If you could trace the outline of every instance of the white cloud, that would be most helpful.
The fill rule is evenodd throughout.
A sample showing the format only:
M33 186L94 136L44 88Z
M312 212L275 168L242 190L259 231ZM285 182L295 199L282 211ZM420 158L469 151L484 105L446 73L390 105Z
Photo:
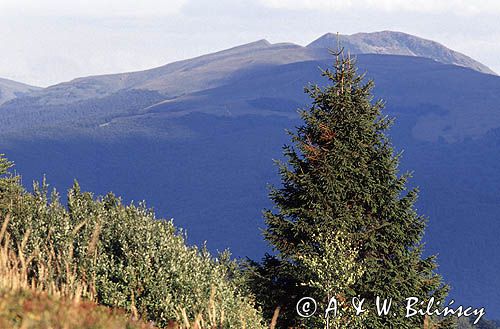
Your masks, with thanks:
M496 0L476 0L472 1L468 0L411 0L413 1L405 0L259 0L262 5L272 8L278 9L301 10L320 10L339 11L356 9L369 10L379 10L389 12L402 12L439 13L453 13L459 15L494 14L500 13L500 1Z
M39 16L68 16L91 17L133 17L162 16L176 14L188 0L107 0L9 0L0 0L0 16L5 15L17 14Z

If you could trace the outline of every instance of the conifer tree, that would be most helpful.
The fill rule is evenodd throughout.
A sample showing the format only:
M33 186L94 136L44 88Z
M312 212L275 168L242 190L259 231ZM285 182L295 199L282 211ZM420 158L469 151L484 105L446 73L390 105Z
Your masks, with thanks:
M276 256L267 256L258 270L261 279L258 283L261 298L282 303L282 327L306 323L319 327L318 320L323 326L349 328L422 328L424 319L419 316L405 318L405 299L413 296L425 301L431 297L441 300L446 296L447 288L435 271L437 264L434 256L422 258L422 240L426 219L417 213L414 206L419 191L406 187L409 174L399 175L398 168L400 153L396 155L386 133L393 121L380 113L384 102L372 100L373 81L365 81L364 76L358 75L353 58L338 55L332 68L322 71L322 76L327 78L329 83L326 87L311 85L305 88L312 100L310 108L300 112L304 123L291 133L293 145L284 147L285 162L278 162L282 183L281 188L271 188L270 197L276 206L276 210L266 210L264 214L267 226L264 235L276 252ZM321 319L322 313L318 311L315 322L302 322L296 313L295 304L302 296L314 296L318 302L318 310L324 310L331 296L343 302L345 307L356 296L366 300L364 306L369 312L363 314L362 321L347 312L342 319ZM393 299L390 315L378 316L375 312L376 296Z

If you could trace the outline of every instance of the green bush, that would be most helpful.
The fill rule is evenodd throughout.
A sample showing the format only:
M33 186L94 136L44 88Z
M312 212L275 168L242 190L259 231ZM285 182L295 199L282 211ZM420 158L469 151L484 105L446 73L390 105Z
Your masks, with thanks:
M54 191L49 197L46 182L40 186L34 185L34 192L29 193L21 187L18 177L7 176L0 179L0 223L9 215L8 233L12 247L24 255L29 265L28 273L40 285L48 287L52 285L70 287L83 283L89 288L83 293L105 305L122 307L139 314L161 326L166 326L169 320L200 319L208 326L220 324L227 328L243 327L262 328L260 312L254 308L254 303L236 263L231 261L228 253L220 254L218 258L213 258L206 249L187 246L182 232L178 232L171 221L155 218L154 213L143 205L125 205L112 193L95 199L91 193L83 193L76 182L68 194L67 208L60 202L58 194ZM4 174L9 164L3 159L0 168L0 174Z

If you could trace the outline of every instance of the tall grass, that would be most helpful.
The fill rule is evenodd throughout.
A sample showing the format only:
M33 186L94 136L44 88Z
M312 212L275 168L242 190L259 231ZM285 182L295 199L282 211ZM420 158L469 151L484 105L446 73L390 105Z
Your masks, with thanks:
M49 268L53 267L55 263L62 261L55 254L51 245L49 248L52 252L48 262L43 260L40 256L40 251L37 250L27 255L24 252L31 231L27 230L21 242L17 247L17 252L11 248L10 237L7 230L10 219L9 213L2 222L0 233L0 290L7 291L31 290L44 292L56 297L64 297L79 303L81 297L83 296L90 300L94 300L88 285L84 282L78 279L75 271L71 271L67 259L56 267L62 268L64 264L66 280L64 284L58 284L49 277ZM31 272L36 272L37 276L35 277L29 274Z
M48 269L53 263L34 261L41 258L36 252L29 255L23 253L30 235L29 229L25 234L22 241L15 250L11 247L11 243L7 229L10 221L10 214L1 221L0 236L0 328L44 329L55 328L75 328L138 329L155 328L152 324L134 321L121 310L112 310L99 306L93 302L88 285L78 279L74 272L70 271L66 272L68 284L56 284L48 275ZM33 269L38 273L37 277L33 277L29 274ZM52 255L53 260L57 258Z

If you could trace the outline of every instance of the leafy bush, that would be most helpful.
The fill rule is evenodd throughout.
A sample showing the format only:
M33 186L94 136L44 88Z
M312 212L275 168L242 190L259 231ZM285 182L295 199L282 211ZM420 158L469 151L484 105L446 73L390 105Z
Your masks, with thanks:
M74 290L83 285L82 294L105 305L122 307L153 321L160 326L166 326L170 320L186 323L188 319L196 319L205 326L221 325L228 328L242 327L253 328L262 328L260 314L254 307L254 303L236 263L231 261L228 253L220 254L218 258L213 258L205 248L187 247L183 234L178 232L171 221L156 218L153 212L143 205L125 205L112 194L96 198L90 193L83 193L77 182L68 193L67 209L60 201L58 194L54 191L49 198L47 184L35 185L33 193L29 193L22 188L17 177L11 175L0 179L0 220L3 224L8 217L7 234L11 247L24 256L30 280L34 280L39 286L48 288L55 286ZM4 174L10 164L0 157L0 174Z

